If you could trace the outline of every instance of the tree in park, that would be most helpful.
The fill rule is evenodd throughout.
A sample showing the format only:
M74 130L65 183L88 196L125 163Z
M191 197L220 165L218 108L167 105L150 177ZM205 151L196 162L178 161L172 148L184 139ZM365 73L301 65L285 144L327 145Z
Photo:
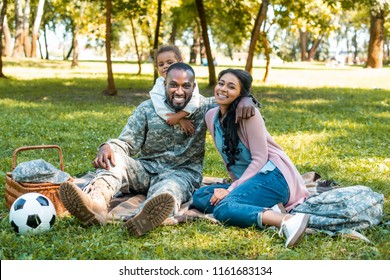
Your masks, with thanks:
M212 55L211 48L209 40L208 33L207 29L208 29L205 11L203 3L203 0L196 0L196 5L198 10L198 14L200 19L202 30L202 35L204 42L207 57L209 74L209 86L213 86L215 85L217 80L216 79L215 68L213 60L214 60Z
M267 0L263 0L261 4L260 8L257 14L254 26L252 32L249 48L248 53L245 69L247 71L251 73L252 73L253 63L253 59L256 47L257 41L259 40L260 34L260 28L263 23L266 19L269 1Z
M39 33L39 31L41 23L44 10L44 8L45 0L39 0L36 12L36 14L33 26L31 44L31 57L37 57L37 44Z
M122 7L126 9L121 11L118 8L118 13L124 13L129 15L131 21L130 24L132 25L134 24L133 19L138 18L138 25L143 33L146 37L148 41L149 47L149 54L150 58L154 61L155 53L161 43L161 30L165 27L161 24L163 16L163 0L140 0L136 1L128 0L118 0L113 3L116 3L116 7ZM156 67L154 67L154 80L158 78L158 73ZM138 52L139 73L140 73L141 61L141 56ZM136 45L138 45L133 26L133 37ZM155 32L151 32L152 29Z
M26 0L25 3L23 14L23 36L22 36L24 52L26 57L31 57L31 50L30 31L30 17L31 7L30 9L31 0Z
M142 58L139 46L139 41L138 39L136 27L134 23L135 20L140 18L146 16L147 11L146 7L147 5L147 1L135 1L123 0L121 1L115 1L114 3L117 17L120 17L120 20L128 21L130 23L132 34L133 39L137 57L138 69L137 75L140 75L142 70Z
M277 50L277 46L278 34L281 32L273 32L274 34L272 39L268 38L272 35L270 31L277 22L280 27L285 22L288 17L287 9L280 4L279 1L262 1L261 5L258 11L254 26L252 32L251 40L246 65L246 70L250 72L252 71L252 64L253 58L255 53L263 53L266 61L265 72L262 81L265 83L267 80L269 74L271 61L271 55L275 48ZM268 17L267 14L269 9L272 9L272 17ZM284 40L282 44L285 44Z
M45 0L39 0L37 6L34 11L35 11L35 17L32 32L32 38L30 41L30 27L31 1L29 0L25 1L19 0L15 0L15 41L12 56L18 58L24 55L27 57L36 57L37 43L39 30L43 13Z
M8 23L7 14L5 14L3 20L2 30L4 38L3 46L3 50L2 53L4 57L11 57L12 53L12 38L10 29ZM3 2L5 2L4 0Z
M383 58L384 36L384 31L385 15L389 12L390 6L390 0L385 1L381 1L371 1L370 14L370 37L368 50L367 65L365 65L369 68L382 68L383 64Z
M367 60L366 67L371 68L381 68L383 65L383 58L384 36L384 31L385 17L389 14L390 10L390 0L345 0L341 1L331 0L326 0L330 5L334 5L338 2L340 2L343 8L347 10L354 10L358 9L362 7L369 7L370 11L370 36L367 54Z
M6 13L7 7L7 0L3 0L1 1L0 2L0 78L6 78L6 77L3 72L2 51L3 52L3 42L2 38L3 34L3 24Z
M157 10L157 20L155 30L153 48L153 61L155 61L156 53L159 46L160 30L161 21L162 15L162 0L157 0L158 5ZM154 81L158 78L158 74L157 69L158 68L154 67Z
M79 15L73 18L74 24L72 40L72 47L73 51L72 62L71 67L75 67L79 66L78 60L79 54L78 35L79 37L81 26L82 28L82 22L81 22L83 19L84 13L87 3L86 1L82 1L78 10L79 11Z
M213 38L213 42L217 45L217 49L233 60L233 53L237 51L241 51L245 43L250 37L250 33L252 28L253 16L259 9L261 3L256 0L239 0L233 1L227 0L221 0L217 1L205 1L205 8L208 14L209 23Z
M303 0L291 1L285 0L287 1L282 1L283 5L287 8L290 13L290 18L293 29L298 31L300 44L301 56L301 61L313 61L316 54L322 42L334 31L338 28L337 18L341 13L341 9L339 4L329 5L323 1L311 0Z
M347 59L352 59L347 62L349 63L360 63L360 58L361 54L366 52L363 47L359 45L359 40L363 39L362 32L367 33L370 24L370 20L367 16L370 10L366 7L361 9L355 10L344 10L339 20L340 26L336 33L336 46L338 46L340 42L345 41L346 45L347 53L352 55ZM364 38L364 42L366 41Z
M42 17L42 23L43 29L42 27L43 34L44 46L42 46L39 39L38 40L41 59L44 59L49 60L50 57L49 52L48 33L49 29L55 33L57 25L57 24L62 23L60 19L61 18L62 18L61 12L59 10L56 5L57 1L53 0L51 0L45 5L44 6L44 11ZM45 50L45 57L43 54L43 50Z
M99 1L95 3L85 0L81 1L77 0L51 0L49 9L45 12L45 16L44 18L45 24L50 24L51 29L55 30L56 25L60 24L60 25L65 27L66 32L71 34L72 38L72 43L66 55L64 55L64 60L68 60L72 54L72 61L71 68L79 66L79 36L84 35L87 40L87 47L91 45L91 42L96 45L103 46L105 35L105 6L104 1Z
M102 92L106 95L113 96L117 95L117 91L115 87L115 85L112 68L111 53L111 32L112 28L111 21L112 4L111 0L106 0L106 36L105 41L106 57L107 75L108 87Z
M70 31L72 35L72 43L70 49L68 53L64 59L68 59L72 53L72 62L71 67L73 68L79 66L79 60L78 62L79 54L79 37L82 32L82 29L92 20L96 25L99 21L99 17L95 12L90 11L90 15L86 14L86 9L93 7L89 2L89 6L87 1L77 1L73 0L71 1L55 0L56 10L61 14L62 20L66 27L66 30ZM97 5L98 7L101 5Z
M138 67L138 70L137 75L140 75L142 71L142 63L141 56L138 45L137 39L136 32L134 24L134 21L132 16L129 17L131 18L129 18L132 30L133 37L136 51Z
M13 50L12 57L17 58L22 56L23 52L23 41L24 43L23 36L23 10L22 1L20 0L15 0L15 31L14 48Z
M176 38L181 38L183 44L188 45L190 52L188 60L189 63L196 63L199 54L199 63L202 63L202 55L204 52L203 38L202 38L200 21L198 16L198 12L195 1L191 0L182 0L179 6L175 6L171 8L171 15L169 20L171 27L169 39L169 44L175 44ZM213 9L208 9L208 11L213 11Z

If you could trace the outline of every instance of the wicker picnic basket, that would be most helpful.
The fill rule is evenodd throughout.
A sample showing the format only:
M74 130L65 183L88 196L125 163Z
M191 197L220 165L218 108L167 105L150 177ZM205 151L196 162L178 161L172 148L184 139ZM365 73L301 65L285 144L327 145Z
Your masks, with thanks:
M57 215L61 215L67 211L63 205L59 195L59 189L60 185L46 182L40 183L34 183L18 182L12 179L12 172L7 172L6 176L5 195L6 206L9 210L14 201L20 196L26 193L33 192L41 193L50 199L54 205L56 210ZM58 149L59 155L59 162L61 171L64 171L63 156L61 147L56 145L42 145L40 146L27 146L21 147L17 149L13 152L12 171L14 170L17 164L17 154L22 151L38 149L52 149L50 148Z

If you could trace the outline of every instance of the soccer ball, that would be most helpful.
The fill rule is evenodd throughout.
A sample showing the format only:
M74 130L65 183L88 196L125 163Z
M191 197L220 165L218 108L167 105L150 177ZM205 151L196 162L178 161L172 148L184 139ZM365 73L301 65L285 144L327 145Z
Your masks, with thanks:
M45 196L39 193L26 193L16 199L12 205L10 211L9 219L12 227L18 234L34 233L32 234L48 231L54 224L56 216L56 212L53 203Z

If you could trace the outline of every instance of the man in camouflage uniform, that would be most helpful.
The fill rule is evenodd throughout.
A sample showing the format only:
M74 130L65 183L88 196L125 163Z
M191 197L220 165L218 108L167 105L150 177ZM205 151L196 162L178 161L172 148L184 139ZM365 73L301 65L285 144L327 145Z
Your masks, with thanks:
M199 109L191 116L195 129L193 135L187 135L181 130L179 125L170 126L156 113L151 100L145 101L138 106L130 117L118 139L112 139L100 146L98 154L94 162L94 166L99 168L96 176L86 188L82 190L72 183L67 182L62 184L60 188L60 196L64 205L69 211L86 225L95 224L107 224L107 206L113 195L118 192L147 194L147 198L132 218L126 221L125 225L130 232L138 236L147 232L158 226L171 214L175 214L180 208L181 204L189 200L195 188L199 187L202 179L202 174L206 128L204 116L208 109L215 106L211 99L201 97ZM193 94L195 74L193 70L189 65L182 63L174 63L167 71L166 87L167 105L177 111L185 107ZM245 100L243 116L254 108L252 101Z

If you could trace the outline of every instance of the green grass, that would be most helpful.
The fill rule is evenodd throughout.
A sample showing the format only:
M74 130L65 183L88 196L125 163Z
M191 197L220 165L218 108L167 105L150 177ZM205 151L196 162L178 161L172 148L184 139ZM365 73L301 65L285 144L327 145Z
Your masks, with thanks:
M262 102L262 110L269 132L286 151L301 172L316 171L325 179L336 180L341 186L366 185L385 195L385 221L389 221L390 173L390 98L389 67L377 71L356 68L332 69L317 66L289 64L271 69L269 83L260 84L263 68L254 69L255 84L254 93ZM151 65L143 64L143 76L136 76L136 64L114 63L115 80L119 93L119 97L108 97L101 94L106 85L105 66L100 62L82 62L79 68L71 70L69 62L55 61L44 62L36 60L14 61L5 61L5 73L10 79L0 81L0 193L4 193L6 172L11 171L12 153L18 147L28 145L57 144L63 148L66 172L76 176L92 169L91 164L99 144L119 134L132 110L147 97L152 85ZM306 235L300 245L292 250L284 248L284 241L270 228L263 231L253 228L243 229L212 224L206 221L199 221L173 226L161 227L140 238L131 237L120 225L84 228L74 217L59 217L52 231L37 236L18 236L12 230L8 221L8 212L3 198L0 202L0 259L280 259L314 259L373 260L390 258L389 225L380 225L362 232L371 240L372 244L342 236L332 238L324 234ZM222 177L228 176L209 136L207 142L204 175ZM22 161L41 157L53 163L59 162L56 151L22 152L16 159ZM195 66L201 91L209 96L212 91L207 87L207 68Z

